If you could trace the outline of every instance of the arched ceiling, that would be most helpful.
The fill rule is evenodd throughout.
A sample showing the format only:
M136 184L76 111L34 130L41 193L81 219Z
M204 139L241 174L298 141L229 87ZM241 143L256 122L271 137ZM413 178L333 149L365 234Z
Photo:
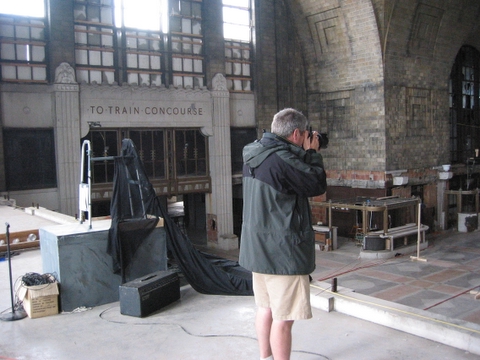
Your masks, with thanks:
M304 56L308 74L310 91L331 91L324 88L331 78L337 77L337 81L345 81L344 87L352 84L379 80L380 75L395 79L404 76L409 66L414 67L419 63L434 64L442 68L426 76L432 77L448 75L457 53L462 45L468 44L480 49L479 23L480 11L480 2L476 0L360 0L353 1L341 0L312 1L308 0L285 0L293 16L298 35L304 50Z

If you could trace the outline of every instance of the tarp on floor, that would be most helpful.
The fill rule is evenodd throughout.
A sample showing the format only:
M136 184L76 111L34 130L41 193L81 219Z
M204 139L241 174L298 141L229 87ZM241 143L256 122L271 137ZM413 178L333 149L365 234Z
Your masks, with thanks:
M114 165L115 169L111 211L112 222L109 234L107 253L112 256L114 273L121 273L123 280L125 271L138 248L156 226L160 217L164 219L164 225L167 237L167 249L174 258L185 278L194 289L203 294L228 295L253 295L251 273L240 266L237 262L201 252L195 248L188 238L173 221L168 215L167 211L161 204L147 176L142 162L133 143L130 139L123 139L121 155L114 158Z

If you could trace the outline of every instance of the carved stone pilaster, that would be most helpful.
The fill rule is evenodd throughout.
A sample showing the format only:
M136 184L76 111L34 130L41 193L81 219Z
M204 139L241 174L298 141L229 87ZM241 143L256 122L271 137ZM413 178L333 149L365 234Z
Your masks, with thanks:
M207 239L216 244L222 236L233 233L233 215L232 192L231 155L229 94L225 77L221 74L216 74L213 79L212 83L213 89L212 93L213 109L213 135L209 140L210 162L210 166L212 182L212 193L207 197L209 204L207 202L207 209L211 209L207 216L215 217L216 235L216 239Z
M75 80L75 76L74 69L67 63L61 63L55 72L55 82L54 86L55 94L55 137L58 169L57 167L57 172L60 212L73 216L78 213L78 189L80 169L80 123L79 100L79 87Z

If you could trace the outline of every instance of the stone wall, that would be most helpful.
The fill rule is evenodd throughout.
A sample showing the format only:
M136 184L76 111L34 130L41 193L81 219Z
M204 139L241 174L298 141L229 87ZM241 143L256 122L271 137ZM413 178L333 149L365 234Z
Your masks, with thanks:
M294 22L289 5L286 1L265 0L258 3L256 9L256 47L254 83L257 128L260 135L263 129L269 131L274 114L284 108L291 107L299 110L308 116L307 95L307 83L305 69L304 50L299 40L298 29L294 26Z
M352 2L332 0L319 2L300 1L291 9L297 18L296 23L302 33L301 40L305 52L308 96L308 114L315 128L328 133L330 141L328 149L323 151L326 167L331 170L351 171L368 169L374 171L385 170L385 156L384 101L382 55L374 9L369 1L364 0Z
M257 128L260 134L262 129L270 129L270 125L274 114L278 111L277 100L277 67L275 25L275 0L256 1L257 8L255 13L256 19L255 37L256 47L254 75L254 90L256 106L256 116Z
M449 129L448 80L455 56L471 30L472 18L478 13L479 5L472 2L443 1L439 2L409 0L395 3L389 25L389 35L386 40L385 61L386 136L388 140L386 161L388 169L416 168L429 167L449 162Z
M215 74L220 73L225 74L225 52L223 34L223 23L217 20L222 17L222 0L203 0L204 5L203 9L204 9L203 17L204 25L203 29L205 53L207 87L211 89L212 87L212 80Z
M57 0L50 0L50 41L49 51L50 55L49 71L52 75L55 74L55 70L62 62L66 62L73 66L75 63L75 57L74 30L73 21L74 23L73 1Z
M437 194L438 166L449 162L450 153L449 142L450 131L449 122L448 80L456 56L463 44L480 47L478 18L480 13L480 3L474 0L456 1L408 0L404 1L386 0L328 0L324 1L290 0L289 4L304 52L309 117L317 122L318 129L329 133L330 143L328 149L323 150L329 185L328 198L349 194L369 194L374 189L384 189L385 195L409 196L420 189L427 208L433 213L442 194ZM393 170L404 170L399 179L406 180L395 186Z
M319 2L301 0L289 2L289 8L293 16L305 56L309 117L316 122L319 129L330 134L330 147L324 154L328 168L348 171L359 170L385 171L407 168L419 168L435 166L448 161L449 154L448 101L448 79L455 56L462 45L466 43L478 44L478 25L475 20L479 13L480 4L472 0L461 2L451 0L437 1L424 0L392 1L363 0L357 1L331 0Z

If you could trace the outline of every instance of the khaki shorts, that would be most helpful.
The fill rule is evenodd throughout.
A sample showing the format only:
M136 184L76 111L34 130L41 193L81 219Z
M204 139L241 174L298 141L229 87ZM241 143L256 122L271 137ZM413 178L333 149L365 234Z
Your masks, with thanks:
M293 320L310 319L312 316L310 301L310 287L308 275L277 275L253 273L253 289L255 298L255 302L258 307L270 308L272 312L272 316L274 320Z

